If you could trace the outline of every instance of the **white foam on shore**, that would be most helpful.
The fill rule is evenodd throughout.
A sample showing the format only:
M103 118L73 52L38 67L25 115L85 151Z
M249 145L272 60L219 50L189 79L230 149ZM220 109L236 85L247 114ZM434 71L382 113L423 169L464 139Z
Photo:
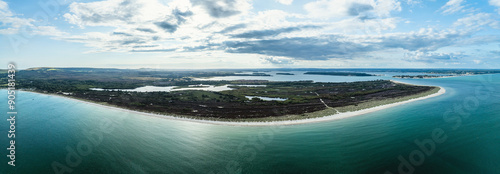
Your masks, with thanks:
M142 115L149 116L166 119L182 121L187 121L199 123L213 124L217 125L240 126L266 126L287 125L291 125L320 122L336 120L352 117L369 113L393 107L412 102L426 99L438 96L443 94L447 91L443 88L439 86L440 90L436 93L421 97L404 101L388 104L360 110L359 111L345 112L327 116L312 118L297 120L272 121L268 122L235 122L223 121L205 120L173 116L142 112L117 107L109 106L67 97L61 96L60 95L46 94L47 95L69 99L80 102L88 104L121 111ZM404 82L392 81L399 84Z

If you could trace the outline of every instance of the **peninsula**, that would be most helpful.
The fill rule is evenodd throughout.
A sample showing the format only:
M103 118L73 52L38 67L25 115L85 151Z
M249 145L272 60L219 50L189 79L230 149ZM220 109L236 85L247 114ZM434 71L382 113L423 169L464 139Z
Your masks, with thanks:
M54 94L90 102L142 112L204 120L226 121L237 122L243 121L248 122L298 120L316 118L343 113L356 111L409 100L434 94L440 91L440 87L409 85L386 80L377 80L357 82L323 83L308 81L299 81L279 82L263 80L207 81L192 80L199 77L219 76L223 75L232 76L234 72L188 71L179 72L111 69L77 68L34 68L20 71L17 76L19 88L30 91L49 94Z

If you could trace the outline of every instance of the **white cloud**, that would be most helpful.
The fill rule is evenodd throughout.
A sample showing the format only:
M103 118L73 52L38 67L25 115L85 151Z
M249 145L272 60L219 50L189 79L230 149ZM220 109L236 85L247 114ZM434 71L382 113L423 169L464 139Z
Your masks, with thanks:
M207 13L212 17L217 18L225 18L239 15L243 15L247 14L250 9L252 8L252 6L249 0L191 0L191 3L195 6L201 6L205 11Z
M101 1L85 3L80 3L74 2L69 7L69 13L64 14L64 16L69 23L77 25L81 27L90 26L108 26L127 25L140 24L157 20L172 11L172 9L166 7L157 1L149 1L141 0L137 1L125 0L107 0L105 1Z
M8 4L5 2L0 0L0 25L2 29L0 29L0 34L15 34L19 32L19 31L33 26L31 23L35 21L32 19L28 19L16 17L16 16L9 8Z
M0 29L0 34L12 35L22 33L23 36L34 35L58 36L66 35L67 33L60 31L54 26L38 26L33 23L37 22L33 19L29 18L16 17L19 16L11 11L7 3L1 0L0 1Z
M354 17L358 17L363 19L370 18L389 17L391 12L396 11L401 11L401 7L399 2L395 0L321 0L313 2L307 3L304 7L311 17L316 18L326 19L335 18Z
M449 53L443 53L429 52L416 51L412 52L409 52L405 53L405 57L404 55L405 60L412 62L417 62L434 63L438 62L447 63L452 63L457 61L461 56L461 54Z
M33 34L39 35L50 36L64 36L68 35L68 33L60 31L56 27L52 26L36 26L38 27L34 27Z
M494 19L494 15L493 15L489 13L479 13L477 14L471 14L463 18L458 19L453 25L455 27L461 27L461 26L465 27L469 29L479 29L483 27L484 26L488 26L496 29L500 29L500 22Z
M346 9L347 17L339 21L329 22L290 22L288 18L303 19L309 19L307 17L278 10L271 10L254 13L250 12L235 14L229 12L225 15L214 16L208 12L207 6L216 8L217 5L193 5L187 0L177 0L167 5L163 5L163 13L137 19L133 16L127 19L107 13L126 7L117 7L124 5L115 0L111 0L114 7L90 13L86 11L82 12L79 8L87 9L87 3L82 3L68 14L71 20L74 15L80 22L71 22L88 26L112 26L108 23L114 23L115 29L107 33L96 32L60 38L68 41L83 43L97 51L140 52L203 52L224 51L231 54L238 53L265 56L262 61L272 64L291 64L296 60L320 60L354 58L365 57L371 53L381 50L401 50L425 52L430 57L427 52L432 51L455 44L465 34L454 31L437 31L430 29L423 29L417 32L381 34L381 30L388 30L396 28L396 24L400 20L390 17L391 11L400 10L399 4L392 1L370 1L372 9L360 4L349 5ZM144 3L135 10L134 15L145 15L145 11L149 11L148 5ZM358 19L363 12L375 18L363 20ZM332 34L324 31L336 31L345 35ZM96 19L89 17L96 14L104 19ZM348 31L361 28L361 33ZM375 12L374 9L386 9L385 12L379 11ZM164 21L164 25L158 23ZM440 56L432 54L432 57Z
M121 0L108 0L88 3L71 3L70 12L64 15L68 22L83 27L103 26L116 27L113 31L98 33L86 33L70 37L59 38L72 42L81 42L99 51L131 51L144 52L185 51L194 50L201 51L214 48L226 41L239 39L234 35L257 30L276 30L277 32L267 36L272 37L280 35L279 31L288 34L292 31L301 31L292 27L308 26L310 24L287 22L288 17L300 17L300 15L291 14L278 10L261 11L256 13L250 12L251 6L247 0L212 0L208 1L188 0L176 0L164 5L152 0L142 0L131 3ZM134 11L114 13L118 11L135 7ZM282 30L288 26L289 30Z
M240 24L244 21L251 23L260 15L248 15L252 7L248 0L174 0L165 4L156 0L139 0L135 1L127 0L107 0L87 3L72 3L70 6L70 11L64 15L65 19L70 23L82 27L106 26L116 28L112 31L105 32L98 34L105 38L101 43L91 40L98 38L92 37L88 42L78 38L88 38L89 36L94 36L98 33L89 33L72 37L68 37L60 38L73 42L82 42L99 50L130 51L152 51L156 50L160 51L171 50L173 46L180 50L187 48L199 47L207 44L221 42L229 37L215 34L228 27ZM113 33L121 33L120 36L113 35ZM258 21L261 23L265 21Z
M256 40L248 40L225 42L224 46L227 52L234 53L261 54L261 55L287 57L296 60L324 60L335 59L339 60L344 59L357 59L369 57L378 58L385 57L379 51L394 52L408 51L413 53L408 60L423 61L431 58L438 59L445 59L447 54L438 54L432 53L442 48L452 47L465 38L470 37L470 33L451 30L435 30L430 28L422 29L417 32L397 33L392 33L377 35L354 35L334 34L310 37L290 37Z
M80 28L99 26L115 27L113 31L103 32L91 32L82 34L58 38L60 39L72 42L79 42L95 49L94 51L119 51L146 50L150 49L159 50L167 50L167 46L172 42L182 43L185 38L199 36L203 32L194 32L191 28L197 27L190 24L193 14L191 4L189 0L176 0L166 4L161 3L155 0L139 0L135 1L127 0L108 0L86 3L71 3L69 13L64 14L65 19L70 23L82 27ZM191 27L185 28L187 24ZM174 31L177 34L173 35Z
M397 23L401 21L397 18L380 18L382 19L377 19L361 21L357 19L348 19L342 20L338 22L332 22L330 26L334 30L336 30L346 34L350 34L371 35L378 35L383 33L383 31L395 29L397 27Z
M90 52L166 52L170 55L185 52L210 55L214 52L222 52L226 55L234 54L252 56L260 62L269 65L292 65L298 61L355 60L366 58L379 58L396 53L400 60L402 52L407 52L404 60L422 63L454 61L463 55L452 53L440 53L442 48L456 47L458 43L470 38L474 31L470 29L476 26L497 26L491 14L481 13L467 16L458 20L448 29L439 30L427 28L412 32L387 33L396 28L398 23L406 21L392 16L391 13L401 11L400 2L393 0L321 0L309 3L304 6L308 14L295 14L280 10L253 11L248 0L174 0L166 4L151 0L139 0L132 2L121 0L109 0L96 2L71 4L69 12L64 16L69 23L84 27L105 26L114 28L105 32L90 32L77 35L57 37L66 41L82 43L91 48ZM469 28L463 31L461 27Z
M133 35L128 33L122 32L103 33L99 32L89 32L79 35L57 37L59 39L71 42L83 43L86 47L94 48L88 52L103 52L107 51L112 52L125 52L130 51L135 49L133 48L142 48L151 49L162 50L173 49L171 48L166 48L160 45L155 45L151 44L150 40L155 40L155 38L150 37L143 35Z
M465 1L463 0L449 0L445 5L440 8L441 11L442 9L442 14L452 14L457 12L463 9L464 8L463 3L465 3Z
M0 14L3 16L12 15L10 11L7 3L3 1L0 1Z
M410 5L416 5L422 3L422 1L420 0L407 0L407 4Z
M281 66L282 65L287 65L294 64L294 60L290 58L285 57L273 56L270 56L266 57L261 57L261 60L265 63Z
M225 1L217 4L205 4L216 0L202 2L193 0L175 0L165 5L151 0L147 1L143 0L131 2L120 0L109 0L104 1L85 3L71 3L70 12L64 15L68 22L84 27L101 26L111 26L115 27L114 31L86 33L78 35L59 38L72 42L80 42L98 51L126 51L145 52L198 51L219 50L223 48L225 42L261 39L272 39L300 37L317 37L323 35L325 30L358 34L380 34L382 30L394 29L398 20L394 18L388 18L390 12L401 8L397 2L391 0L365 1L371 5L360 4L362 0L357 4L345 2L348 15L360 17L368 17L361 14L365 14L378 19L362 20L355 18L348 18L335 22L289 22L288 18L307 19L305 15L293 14L278 10L270 10L254 13L249 11L250 7L245 7L248 2L244 0ZM129 5L137 8L126 12L114 13L122 9L130 9ZM232 10L227 8L235 4L244 4ZM361 27L362 31L352 31ZM235 10L240 12L233 14ZM367 13L365 7L369 8ZM296 46L301 46L298 42Z
M498 7L500 8L500 0L489 0L489 4L493 6ZM497 10L500 15L500 9L497 9Z
M293 2L293 0L276 0L277 2L285 5L291 5Z
M475 35L468 38L466 38L455 44L455 46L464 47L476 46L485 45L493 43L500 43L500 36L496 35Z
M489 4L495 6L500 7L500 0L489 0Z
M320 20L325 21L325 29L329 29L328 31L336 33L355 34L365 34L369 35L376 34L382 34L383 31L395 29L400 19L396 17L391 17L391 13L401 11L401 3L395 0L320 0L311 2L304 5L305 10L308 12L307 17L313 20L319 19Z

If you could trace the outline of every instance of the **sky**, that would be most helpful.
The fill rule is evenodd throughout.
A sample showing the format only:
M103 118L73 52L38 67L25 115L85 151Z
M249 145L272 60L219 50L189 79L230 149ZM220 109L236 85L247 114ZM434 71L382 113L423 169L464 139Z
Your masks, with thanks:
M326 0L101 0L95 1L73 0L0 0L0 62L6 66L8 62L15 62L18 68L45 67L149 68L168 69L225 69L248 68L461 68L498 69L500 65L500 0L469 1L465 0Z

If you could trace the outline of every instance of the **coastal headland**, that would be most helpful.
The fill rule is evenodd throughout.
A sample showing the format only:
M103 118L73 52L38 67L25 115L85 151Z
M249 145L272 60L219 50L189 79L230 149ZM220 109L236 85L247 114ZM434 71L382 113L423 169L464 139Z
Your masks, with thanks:
M236 74L231 72L160 72L107 69L72 69L40 68L21 71L19 85L23 90L65 97L113 108L118 108L137 113L164 118L178 119L216 124L241 125L258 126L256 125L296 124L346 118L387 108L414 101L436 96L446 92L443 88L431 86L421 86L386 80L374 80L354 82L338 82L288 81L244 80L216 81L197 81L192 79L199 77ZM263 73L238 73L238 76L261 76ZM98 71L106 72L105 77L96 77ZM330 76L336 73L326 73Z

